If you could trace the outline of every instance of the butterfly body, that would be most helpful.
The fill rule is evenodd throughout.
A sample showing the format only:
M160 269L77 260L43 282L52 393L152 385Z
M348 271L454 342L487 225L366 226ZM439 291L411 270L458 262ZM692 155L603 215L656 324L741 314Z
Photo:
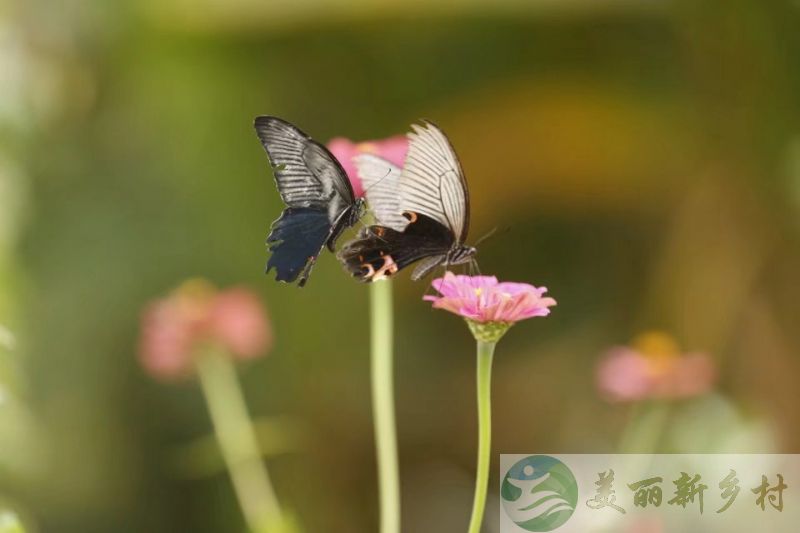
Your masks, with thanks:
M266 242L271 254L266 267L267 272L274 268L277 280L288 282L298 281L299 287L305 284L320 252L325 246L333 252L336 241L343 231L357 222L365 211L364 200L355 198L349 179L338 161L327 149L290 123L276 117L261 116L256 118L254 126L272 166L277 188L286 207L278 219L273 223Z
M337 240L346 229L355 225L363 217L366 212L366 201L362 198L358 198L353 205L347 208L341 215L331 228L331 235L326 241L326 245L331 252L335 252L335 245Z
M390 276L412 263L419 262L412 275L412 280L420 279L440 265L456 265L473 261L478 250L465 244L469 222L469 201L466 182L456 155L444 133L432 123L427 122L422 125L413 125L413 132L409 133L409 149L404 168L400 170L385 162L373 156L357 156L355 160L365 184L375 183L372 187L367 187L367 198L379 224L363 229L355 240L347 244L339 253L339 259L353 276L364 282L376 281ZM382 175L392 179L380 181Z
M339 254L340 259L351 273L363 281L375 281L388 277L414 262L421 261L412 275L412 279L418 279L424 276L439 265L455 265L470 262L477 253L476 248L455 242L451 235L442 225L425 215L408 213L403 213L412 219L402 232L386 226L371 226L362 230L355 241L345 246Z

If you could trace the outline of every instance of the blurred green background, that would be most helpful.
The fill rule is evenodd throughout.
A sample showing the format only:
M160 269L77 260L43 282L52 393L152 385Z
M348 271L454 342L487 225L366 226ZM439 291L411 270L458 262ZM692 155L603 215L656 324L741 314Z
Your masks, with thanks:
M681 423L665 439L665 451L800 452L799 331L800 291L800 5L795 1L727 0L472 0L464 2L383 1L129 0L6 0L0 6L0 503L26 518L31 531L69 533L198 531L240 531L243 526L224 471L207 474L176 466L181 447L209 433L208 415L195 383L157 384L136 363L138 323L143 306L190 276L203 275L221 286L244 283L261 294L275 325L276 345L270 356L240 369L254 416L287 416L302 430L287 452L268 458L279 496L310 532L374 532L377 514L368 374L367 289L347 277L330 253L323 254L306 289L279 284L264 274L266 233L281 208L264 152L251 129L254 116L269 113L290 120L323 142L337 135L363 140L403 133L416 118L431 118L448 132L467 172L472 199L471 241L497 226L499 233L480 246L481 271L548 287L559 303L550 317L517 325L498 348L494 380L495 453L613 452L629 410L602 402L593 383L596 360L606 349L654 327L668 332L687 349L708 351L721 366L717 395L676 407ZM462 322L420 301L426 286L400 275L396 284L397 390L405 532L465 531L475 470L474 344ZM497 501L487 511L487 531L496 531Z

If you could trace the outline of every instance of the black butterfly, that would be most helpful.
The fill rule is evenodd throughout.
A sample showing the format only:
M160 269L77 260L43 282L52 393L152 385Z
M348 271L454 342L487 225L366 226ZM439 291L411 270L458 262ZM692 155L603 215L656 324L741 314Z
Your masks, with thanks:
M319 254L325 245L333 253L336 240L345 229L355 224L364 213L364 200L355 198L351 184L340 163L325 147L288 122L272 116L260 116L255 119L255 130L269 157L278 190L287 207L272 225L267 244L271 253L266 270L276 269L276 280L292 282L299 278L299 287L304 285Z
M441 264L450 265L471 262L478 250L465 244L469 223L469 202L467 186L459 161L448 139L438 127L428 121L420 125L412 125L413 131L408 134L409 150L402 171L376 156L360 155L355 160L367 191L367 198L379 224L363 229L355 240L348 243L337 255L347 270L362 281L374 281L390 276L412 263L422 260L411 275L417 281ZM395 179L385 179L386 175Z

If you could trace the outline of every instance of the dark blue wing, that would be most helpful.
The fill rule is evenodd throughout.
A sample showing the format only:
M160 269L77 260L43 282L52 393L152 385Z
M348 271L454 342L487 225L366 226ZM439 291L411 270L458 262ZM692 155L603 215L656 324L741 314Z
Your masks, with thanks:
M271 163L278 191L287 208L273 224L267 243L272 254L267 265L267 271L275 267L278 280L292 282L299 278L299 286L304 285L323 246L327 244L332 251L336 239L345 228L354 223L350 215L356 201L348 178L341 165L329 151L292 124L276 117L260 116L255 119L254 127Z
M273 224L267 242L271 255L268 261L266 271L276 268L276 280L292 283L300 277L299 286L304 285L321 250L331 235L332 225L328 218L327 212L312 208L287 208Z

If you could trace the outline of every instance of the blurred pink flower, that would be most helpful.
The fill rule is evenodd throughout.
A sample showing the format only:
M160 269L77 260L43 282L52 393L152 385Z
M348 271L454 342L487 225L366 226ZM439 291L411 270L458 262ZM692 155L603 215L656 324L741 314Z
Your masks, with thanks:
M627 526L624 533L663 533L665 530L662 517L645 515L633 519Z
M633 347L614 347L601 360L598 366L596 376L598 389L610 401L615 402L638 401L648 399L679 399L700 395L710 390L716 379L716 369L710 357L703 353L691 353L681 354L671 338L663 334L653 332L641 336Z
M406 154L408 150L408 139L403 135L399 135L380 140L368 141L357 143L342 137L333 138L328 144L328 148L339 161L350 179L356 197L361 197L364 193L361 179L358 175L353 159L356 155L367 153L377 155L402 168L404 164Z
M435 279L432 283L433 287L441 296L425 295L424 300L433 302L433 308L443 309L479 323L499 322L504 323L514 323L531 317L546 316L550 313L549 307L557 304L553 298L543 296L548 290L543 287L539 288L525 283L499 282L495 276L476 276L456 275L447 271L443 278Z
M154 377L166 379L178 378L191 374L193 367L193 351L199 345L205 343L217 344L236 359L250 359L265 354L272 343L272 332L264 309L254 294L244 288L234 288L219 292L210 284L202 280L191 280L183 284L166 298L151 303L146 309L142 318L139 355L143 367Z

